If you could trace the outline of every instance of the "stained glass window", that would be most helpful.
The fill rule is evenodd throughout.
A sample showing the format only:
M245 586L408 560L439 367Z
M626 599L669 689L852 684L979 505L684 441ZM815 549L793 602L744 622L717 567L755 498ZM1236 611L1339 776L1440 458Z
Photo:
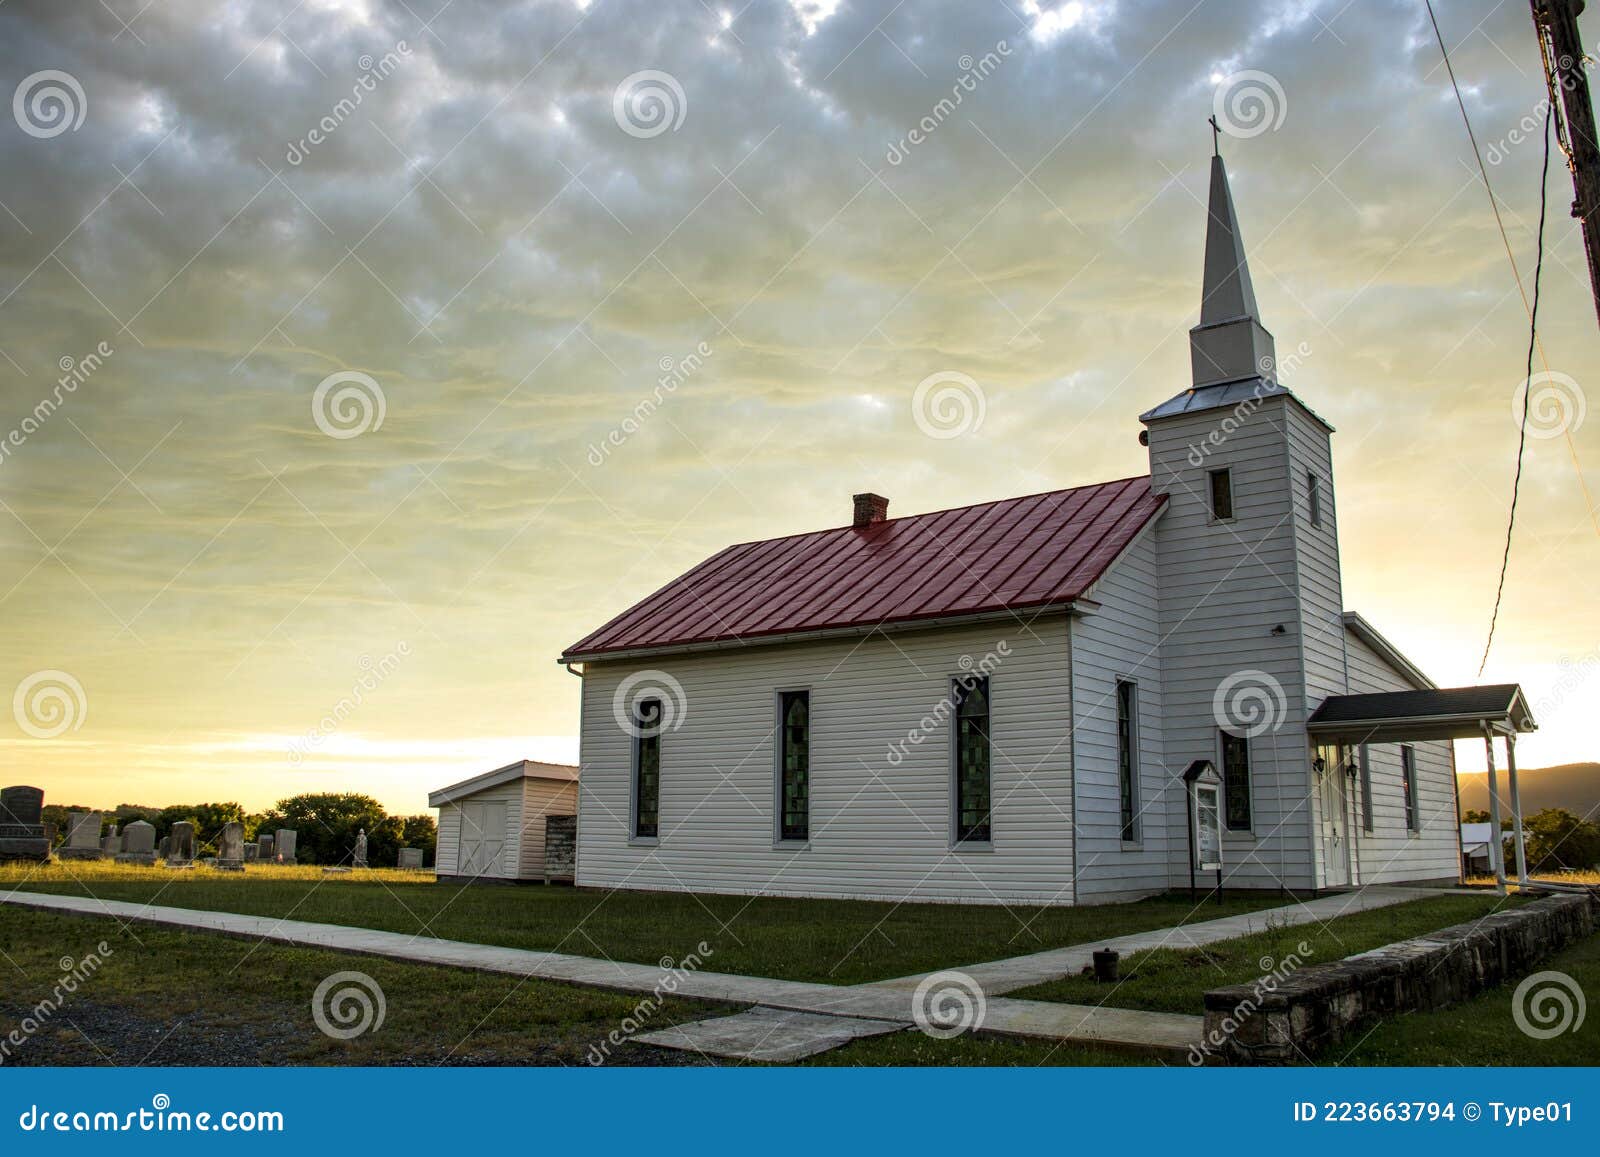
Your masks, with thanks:
M805 691L791 691L780 694L780 732L781 738L780 761L780 838L784 840L805 840L809 837L809 693Z
M660 700L648 699L638 702L635 713L634 806L633 836L637 838L656 838L659 830L660 734L662 719L662 704Z
M989 720L989 682L987 677L964 676L954 680L954 695L956 706L955 766L957 823L956 838L958 842L988 842L991 838L991 774Z
M1121 840L1134 843L1138 837L1136 806L1137 755L1136 750L1137 689L1135 684L1129 681L1118 681L1116 685L1119 792L1121 815Z
M1237 831L1248 831L1252 828L1250 778L1249 744L1246 738L1222 732L1223 775L1227 829Z

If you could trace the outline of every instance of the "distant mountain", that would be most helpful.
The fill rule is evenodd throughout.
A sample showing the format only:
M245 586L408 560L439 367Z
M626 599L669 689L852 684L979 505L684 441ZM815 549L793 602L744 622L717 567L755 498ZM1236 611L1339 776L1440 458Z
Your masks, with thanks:
M1519 768L1519 790L1524 816L1549 807L1561 807L1592 820L1600 820L1600 763L1586 762L1535 769ZM1487 810L1489 805L1486 773L1461 773L1458 777L1461 811ZM1509 786L1504 767L1497 767L1497 785L1503 808L1509 808Z

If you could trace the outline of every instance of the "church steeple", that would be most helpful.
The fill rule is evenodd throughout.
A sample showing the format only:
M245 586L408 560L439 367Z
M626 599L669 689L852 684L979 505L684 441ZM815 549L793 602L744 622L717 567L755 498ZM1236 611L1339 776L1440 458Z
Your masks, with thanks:
M1193 382L1194 388L1257 377L1275 381L1275 351L1272 337L1261 324L1224 163L1219 153L1212 159L1200 323L1190 331Z

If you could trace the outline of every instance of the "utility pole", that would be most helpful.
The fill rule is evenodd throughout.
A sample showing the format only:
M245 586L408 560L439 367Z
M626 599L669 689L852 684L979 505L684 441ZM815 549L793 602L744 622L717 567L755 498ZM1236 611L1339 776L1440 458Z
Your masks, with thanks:
M1575 195L1571 214L1580 221L1597 314L1600 319L1600 153L1577 17L1585 8L1584 0L1530 0L1532 15L1539 38L1550 96L1556 112L1558 137L1572 173Z

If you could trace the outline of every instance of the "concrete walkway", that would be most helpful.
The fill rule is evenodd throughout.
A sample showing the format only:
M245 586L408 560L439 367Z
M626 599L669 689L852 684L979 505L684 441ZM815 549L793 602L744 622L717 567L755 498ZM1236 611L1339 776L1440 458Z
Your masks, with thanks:
M1278 928L1325 923L1343 916L1445 894L1445 889L1373 885L1353 892L1333 894L1284 906L1159 929L959 968L978 983L986 994L1000 994L1078 974L1092 965L1092 952L1107 946L1126 956L1133 952L1162 948L1184 950ZM920 974L877 983L879 987L914 989L930 974ZM1203 904L1194 914L1203 915Z
M643 994L662 993L669 978L675 982L671 995L752 1007L742 1014L699 1021L639 1038L655 1044L748 1059L794 1060L866 1036L906 1028L918 1020L916 989L934 973L854 986L819 984L594 959L581 956L438 939L362 928L72 896L13 891L0 894L0 901L23 907L148 923L427 964L465 968ZM965 967L959 980L974 982L984 1009L981 1031L1071 1043L1104 1045L1179 1056L1202 1035L1202 1017L1006 998L1002 993L1080 972L1096 948L1108 946L1127 952L1159 947L1191 947L1279 927L1317 922L1440 893L1425 889L1373 888L1294 905Z

